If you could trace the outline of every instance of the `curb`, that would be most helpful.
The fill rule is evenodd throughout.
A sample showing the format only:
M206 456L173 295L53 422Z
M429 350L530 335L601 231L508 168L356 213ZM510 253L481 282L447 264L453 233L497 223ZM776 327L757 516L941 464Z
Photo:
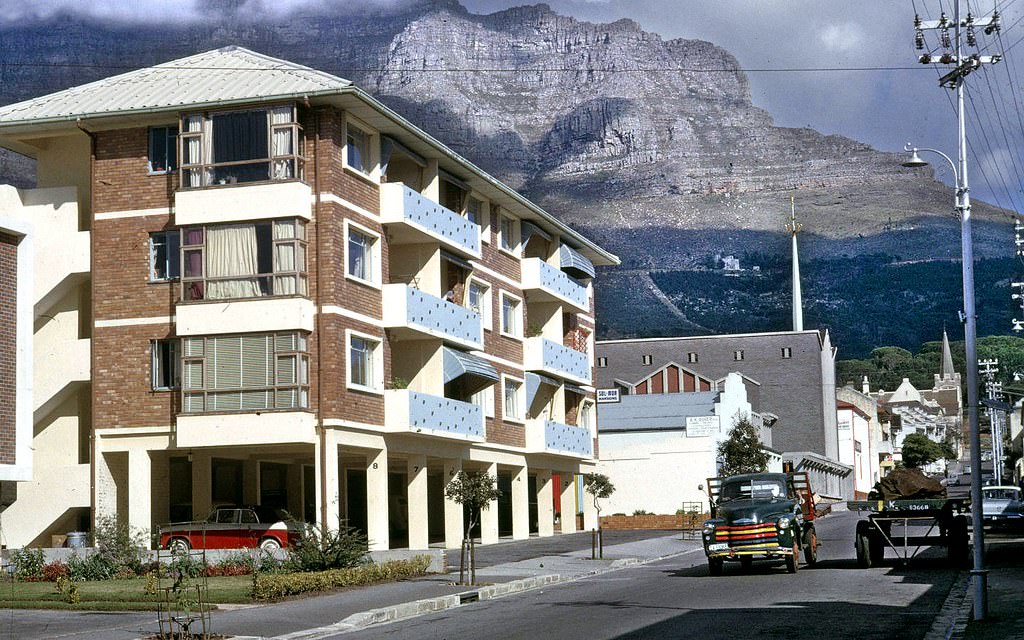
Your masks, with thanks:
M973 602L969 595L971 584L971 579L968 572L961 570L933 623L923 640L963 640L973 609Z

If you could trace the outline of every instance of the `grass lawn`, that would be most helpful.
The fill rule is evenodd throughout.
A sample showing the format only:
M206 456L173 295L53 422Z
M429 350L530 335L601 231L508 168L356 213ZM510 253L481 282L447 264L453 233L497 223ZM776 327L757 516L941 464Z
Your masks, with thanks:
M164 600L163 591L158 590L156 595L145 594L146 578L84 582L77 583L81 601L75 605L65 602L65 596L58 593L53 582L0 582L0 608L33 608L114 611L156 611L158 601ZM213 603L253 603L249 595L252 584L252 576L206 577L208 588L208 602ZM173 583L169 578L160 582L160 587L169 587ZM202 582L202 578L193 580L194 585Z

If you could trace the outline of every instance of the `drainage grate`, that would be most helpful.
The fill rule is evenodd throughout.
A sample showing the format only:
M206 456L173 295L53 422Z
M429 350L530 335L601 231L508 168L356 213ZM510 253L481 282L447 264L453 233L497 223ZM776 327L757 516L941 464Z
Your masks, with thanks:
M459 605L463 604L475 602L479 601L480 597L479 591L473 591L471 592L464 592L459 594Z

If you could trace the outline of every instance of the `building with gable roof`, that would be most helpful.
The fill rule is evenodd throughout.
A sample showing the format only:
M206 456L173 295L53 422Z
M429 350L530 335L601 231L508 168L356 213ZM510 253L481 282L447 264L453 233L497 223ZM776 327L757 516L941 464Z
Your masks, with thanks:
M593 268L619 260L342 78L237 47L225 47L0 108L0 145L37 160L38 189L0 191L0 217L36 223L32 314L17 330L34 332L36 373L30 403L35 428L33 474L0 517L8 546L46 545L53 534L89 527L98 517L114 517L148 533L162 523L199 518L221 503L283 507L299 517L329 527L345 521L367 532L372 549L425 548L432 542L460 546L464 511L444 496L444 486L462 469L495 475L504 496L483 514L481 540L553 534L557 502L595 524L589 505L576 501L579 474L594 469L597 448L593 385ZM576 518L564 517L561 531L575 531Z

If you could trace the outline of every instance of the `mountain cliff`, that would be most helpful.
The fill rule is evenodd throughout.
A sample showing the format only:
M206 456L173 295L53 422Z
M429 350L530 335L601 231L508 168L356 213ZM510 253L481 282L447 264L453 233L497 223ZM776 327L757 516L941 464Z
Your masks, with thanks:
M251 17L239 0L217 2L217 19L177 24L103 24L68 14L33 24L0 24L0 103L11 102L127 70L231 43L346 76L473 161L622 256L624 266L604 272L597 297L605 336L786 329L784 264L728 281L737 295L693 304L700 292L686 290L687 274L721 275L715 255L735 254L743 267L788 256L788 238L782 231L793 196L806 233L801 236L802 257L823 262L822 273L845 273L828 267L831 261L851 261L850 273L858 273L866 258L885 269L902 262L944 260L931 266L946 270L959 252L958 226L950 216L952 191L924 170L902 169L899 158L844 137L775 126L770 114L752 104L748 82L733 55L709 42L665 39L628 20L599 25L556 14L546 5L524 6L488 15L473 14L452 0L413 2L382 10L297 14L285 20ZM870 333L848 324L838 307L860 305L858 282L840 276L808 282L804 291L809 314L831 330L847 355L860 355L874 344ZM1005 256L1013 251L1004 211L977 204L976 253L983 257ZM30 184L31 165L9 155L0 157L0 178ZM956 319L956 291L930 292L941 304L927 324ZM912 306L870 314L906 327ZM906 346L916 347L915 337L905 334ZM910 289L930 286L928 277Z

